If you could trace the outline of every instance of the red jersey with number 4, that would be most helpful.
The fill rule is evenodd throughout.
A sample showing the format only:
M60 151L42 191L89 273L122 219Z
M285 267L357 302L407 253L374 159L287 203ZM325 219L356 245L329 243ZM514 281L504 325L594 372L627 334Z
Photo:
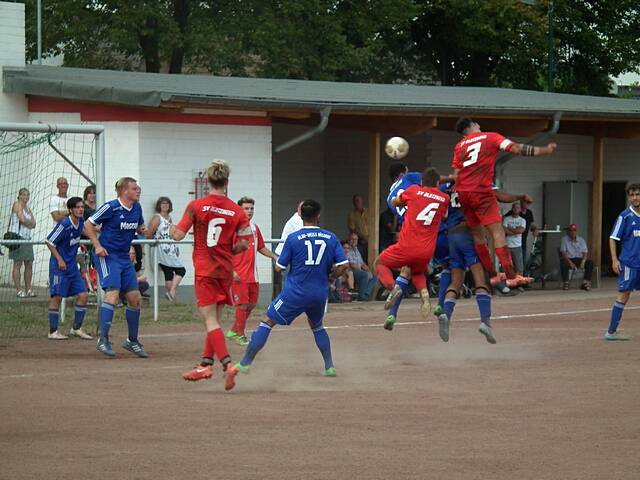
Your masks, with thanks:
M454 148L452 167L459 170L455 186L457 192L487 192L492 191L496 158L499 151L510 151L514 142L497 133L491 132L477 132L464 137Z
M207 196L190 202L182 218L176 227L183 232L188 232L193 225L194 231L194 237L193 260L195 275L216 278L226 278L231 279L233 275L233 256L232 249L236 236L237 231L249 226L249 221L243 209L227 197L215 194L211 194Z
M249 243L248 249L241 253L234 256L233 261L234 270L239 275L241 283L257 283L258 281L256 260L257 252L265 247L265 243L260 230L257 225L252 223L251 226L252 233L251 237L248 237Z
M416 257L425 258L431 258L435 250L440 221L446 216L449 207L450 197L436 188L413 185L400 194L400 200L407 205L407 209L404 215L404 223L401 230L398 244L404 249L409 249L416 252Z

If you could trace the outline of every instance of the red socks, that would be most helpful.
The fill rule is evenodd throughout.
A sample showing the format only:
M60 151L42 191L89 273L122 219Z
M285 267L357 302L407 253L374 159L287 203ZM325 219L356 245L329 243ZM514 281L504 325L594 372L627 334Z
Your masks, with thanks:
M224 335L221 328L217 328L207 333L203 355L204 358L213 358L215 352L216 357L223 363L223 360L230 357L226 345Z
M427 285L426 278L424 273L421 273L417 274L412 274L411 279L411 281L415 287L418 292L419 292L423 289L427 288Z
M250 315L251 311L250 309L246 309L241 307L237 307L235 311L235 320L231 328L231 330L240 336L245 336L245 329L247 320Z
M506 275L507 279L511 279L515 278L516 274L513 266L511 254L507 246L503 246L495 249L496 254L498 257L504 271Z
M490 277L493 277L497 275L495 271L488 246L486 243L480 244L474 243L475 250L479 258L481 264L484 269L488 272ZM496 251L497 254L497 248Z
M390 268L380 263L376 267L376 271L378 279L383 286L388 290L392 290L395 284L395 280L394 279L393 274Z

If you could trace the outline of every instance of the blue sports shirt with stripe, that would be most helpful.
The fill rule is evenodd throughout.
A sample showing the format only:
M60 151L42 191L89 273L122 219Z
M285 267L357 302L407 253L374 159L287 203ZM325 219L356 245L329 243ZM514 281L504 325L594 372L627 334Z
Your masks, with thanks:
M77 269L77 260L76 260L80 239L84 226L84 219L78 219L78 225L74 225L70 217L67 217L56 224L56 225L46 238L47 243L55 247L67 265L67 269L71 269L75 265Z
M132 241L135 238L138 227L144 223L142 208L137 201L129 208L125 207L118 199L114 199L99 207L93 215L89 219L94 225L101 225L101 230L99 238L100 243L107 251L109 255L128 256Z
M422 185L422 174L419 172L408 172L401 178L391 185L389 193L386 200L389 207L397 218L399 223L403 223L403 218L407 208L406 206L393 206L391 202L394 197L397 197L408 188L412 185Z
M291 294L296 297L317 300L327 299L328 293L328 278L333 266L347 264L348 262L343 249L338 239L334 233L314 226L306 226L288 236L284 244L283 250L276 263L281 269L290 266L290 272L287 277L284 289L287 295Z
M618 217L614 225L610 238L621 242L622 249L618 260L624 265L633 268L640 268L640 215L634 211L630 206L622 212Z

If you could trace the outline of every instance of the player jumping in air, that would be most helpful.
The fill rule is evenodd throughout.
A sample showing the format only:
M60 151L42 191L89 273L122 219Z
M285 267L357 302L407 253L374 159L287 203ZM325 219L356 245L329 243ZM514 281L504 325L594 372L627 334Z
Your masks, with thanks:
M384 325L385 329L392 330L396 320L397 313L402 297L411 281L421 294L421 314L426 317L430 310L429 296L424 273L436 247L436 240L441 219L446 218L448 205L450 200L448 195L437 190L440 176L434 168L428 168L422 172L422 186L416 185L410 186L391 201L395 207L405 206L404 221L398 242L384 250L374 263L378 277L383 286L391 291L384 307L390 310ZM401 269L400 275L394 281L391 269Z
M500 150L523 156L540 156L553 154L556 148L556 143L549 143L545 148L524 144L515 143L497 133L491 132L481 132L479 124L468 118L461 118L456 125L456 131L464 137L454 147L452 166L456 187L467 224L473 233L475 248L481 263L486 270L493 273L490 255L481 227L485 226L489 231L493 239L496 253L508 279L514 279L516 275L507 245L500 212L496 198L492 188L496 158Z
M59 312L62 298L76 296L74 319L69 335L89 340L93 337L82 330L88 298L87 289L78 267L77 254L80 238L84 228L84 204L81 197L72 197L67 202L69 216L65 217L58 223L47 237L46 244L51 253L49 265L49 283L51 300L49 304L48 315L50 330L48 338L54 340L68 339L68 337L58 332Z
M613 270L619 275L618 284L618 295L612 309L610 324L608 329L604 336L605 340L611 341L628 340L626 336L617 330L625 307L633 290L640 290L640 184L630 184L627 188L627 194L631 205L621 213L617 219L610 237L609 243ZM619 258L617 254L616 242L621 242L622 248Z
M94 263L97 269L101 287L106 293L99 310L100 336L97 345L97 350L109 357L115 356L109 337L115 306L119 301L120 291L125 294L127 302L125 314L128 328L128 337L123 344L123 348L142 358L149 357L138 340L140 312L140 295L136 273L129 256L129 251L136 233L147 234L142 211L139 201L141 190L136 180L130 177L122 177L116 183L117 198L106 203L97 209L85 224L85 233L94 245ZM96 225L101 225L100 236L98 240Z
M324 361L324 375L328 377L336 376L331 353L330 339L323 325L323 321L328 293L328 282L342 275L348 267L348 262L341 245L335 234L319 227L321 205L314 200L305 200L301 207L301 214L304 224L303 228L289 235L284 244L281 254L276 263L276 270L282 271L289 265L290 271L283 290L273 301L267 311L267 316L253 333L243 359L236 365L237 369L246 373L258 352L265 346L272 328L276 325L289 325L301 314L305 312L317 346L321 353Z
M232 305L231 290L233 275L233 255L247 249L252 234L248 219L243 209L227 197L230 168L225 160L215 159L206 172L211 188L207 196L190 202L178 224L173 226L170 233L174 240L182 240L193 226L194 232L193 260L195 275L195 295L199 311L204 321L207 333L201 363L182 375L185 380L194 381L211 378L213 374L214 355L219 359L226 373L225 390L230 390L234 387L237 370L232 363L220 324L225 305Z
M251 233L248 249L240 254L234 256L233 261L234 269L233 273L232 294L235 307L235 320L231 328L226 334L226 338L231 339L241 346L246 346L248 341L245 335L245 328L247 320L258 302L259 294L259 287L256 260L256 252L276 261L279 257L266 248L264 240L258 225L251 221L254 215L254 209L255 201L248 197L242 197L237 204L244 210L250 222Z

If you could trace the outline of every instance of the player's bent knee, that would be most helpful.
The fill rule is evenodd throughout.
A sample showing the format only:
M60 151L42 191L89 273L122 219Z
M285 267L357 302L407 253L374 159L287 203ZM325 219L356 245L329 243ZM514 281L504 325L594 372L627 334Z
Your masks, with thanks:
M82 293L77 296L76 303L79 305L86 305L88 301L88 294L86 293Z

